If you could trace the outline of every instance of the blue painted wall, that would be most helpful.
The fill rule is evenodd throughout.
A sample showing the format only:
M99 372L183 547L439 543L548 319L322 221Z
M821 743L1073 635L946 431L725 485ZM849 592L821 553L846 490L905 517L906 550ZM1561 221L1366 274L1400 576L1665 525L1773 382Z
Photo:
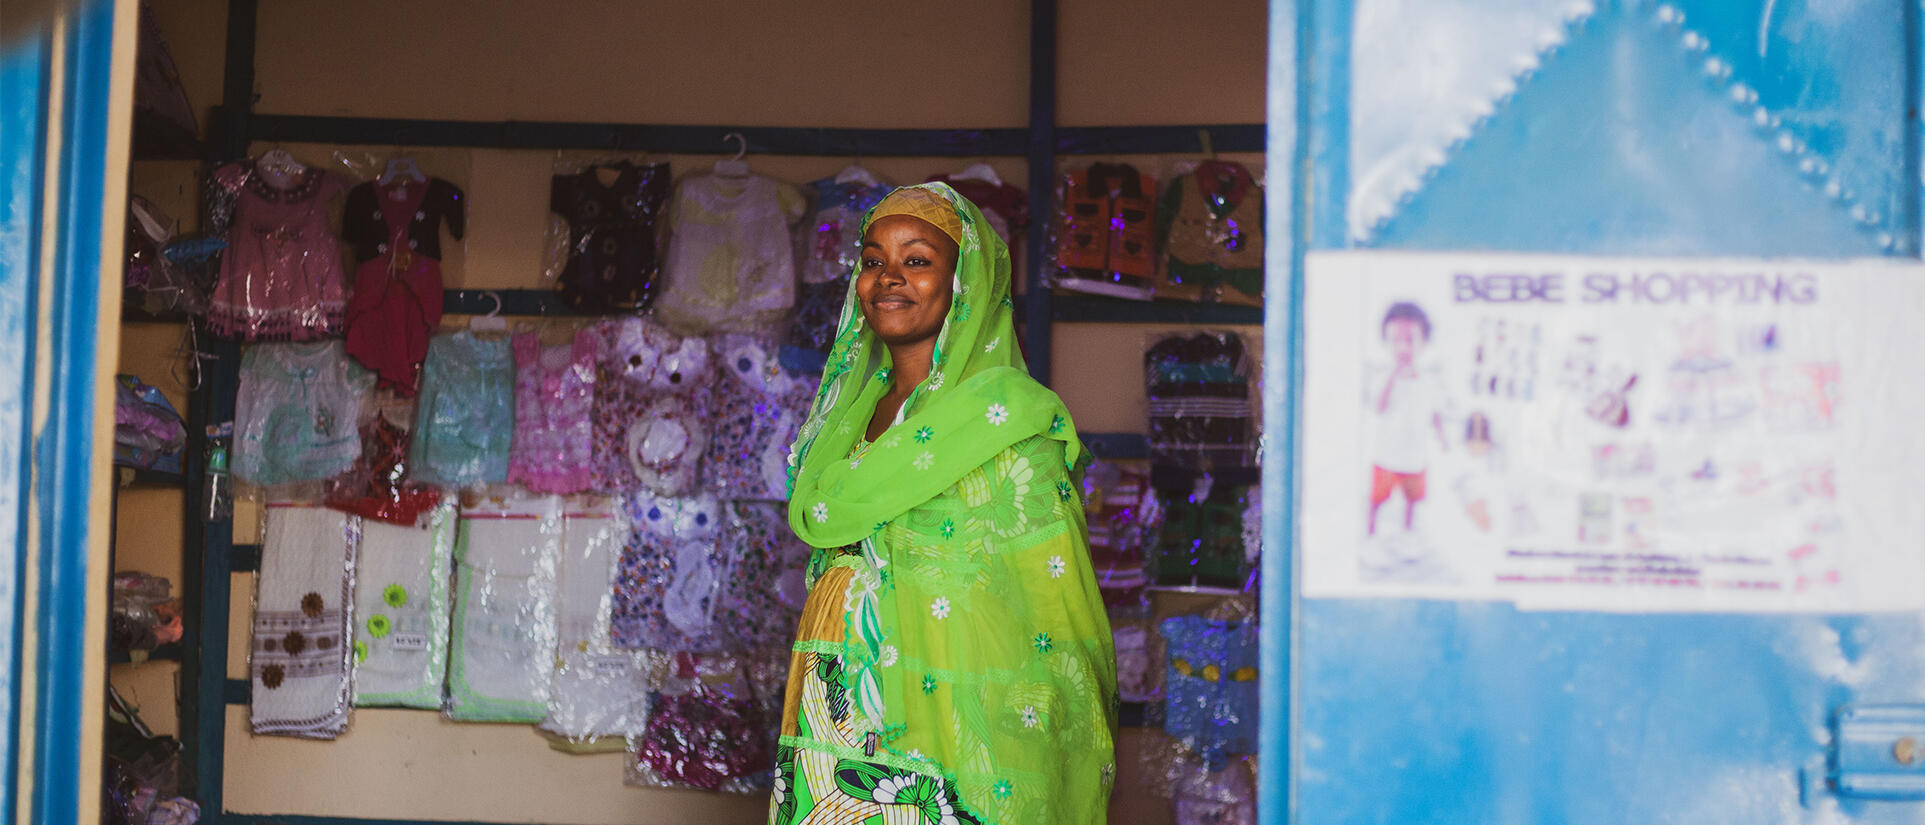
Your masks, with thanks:
M1301 0L1273 4L1273 59L1292 59L1292 72L1272 68L1272 167L1305 169L1308 178L1272 190L1272 209L1304 207L1272 224L1271 237L1298 239L1271 260L1272 297L1300 290L1304 249L1515 250L1624 255L1917 256L1919 231L1918 7L1898 0L1745 0L1660 3L1514 0ZM1801 768L1824 764L1833 712L1846 702L1925 702L1925 616L1619 615L1521 612L1505 604L1406 600L1294 600L1286 568L1268 566L1266 627L1292 629L1267 639L1269 673L1291 668L1290 695L1265 694L1270 767L1287 752L1291 771L1267 776L1266 821L1283 821L1286 781L1295 820L1307 823L1925 823L1925 803L1849 800L1825 793L1801 803ZM1293 313L1318 307L1272 306L1267 418L1273 425L1267 487L1290 483L1289 435L1300 377L1289 356ZM1291 524L1279 513L1268 526L1271 547L1290 546Z

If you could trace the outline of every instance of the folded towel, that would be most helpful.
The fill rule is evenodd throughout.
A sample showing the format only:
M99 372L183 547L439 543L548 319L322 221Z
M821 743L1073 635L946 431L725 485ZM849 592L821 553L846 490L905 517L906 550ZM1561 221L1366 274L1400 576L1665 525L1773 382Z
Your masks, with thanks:
M561 498L553 496L522 498L491 498L461 509L456 552L456 593L450 650L448 717L460 721L537 722L545 716L556 643L556 568L561 542Z
M257 583L250 663L252 687L250 717L252 732L332 739L346 729L350 703L348 625L355 532L347 515L332 510L276 502L267 505L265 538Z
M392 706L434 709L441 707L449 637L448 588L455 523L454 507L444 506L429 513L424 526L400 526L372 520L364 521L357 557L353 624L354 704L358 706Z

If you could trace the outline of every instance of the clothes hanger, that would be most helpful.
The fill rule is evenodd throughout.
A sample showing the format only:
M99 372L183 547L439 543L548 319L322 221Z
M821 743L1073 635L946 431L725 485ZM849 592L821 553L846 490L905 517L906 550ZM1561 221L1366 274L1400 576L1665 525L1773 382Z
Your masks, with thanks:
M958 180L976 180L998 186L1005 185L992 166L983 162L978 162L949 177Z
M476 317L470 320L469 329L470 333L507 333L509 328L507 319L501 316L503 302L499 293L493 290L483 293L494 302L494 306L486 316Z
M749 175L750 171L748 163L743 159L746 153L746 139L740 132L731 132L724 136L724 142L733 141L737 143L737 151L733 157L725 160L717 161L714 167L714 172L717 176L728 177L745 177Z
M298 161L289 153L277 145L260 156L256 162L257 166L274 175L286 177L300 174L307 171L307 166Z
M405 156L398 156L389 160L378 182L383 185L393 184L397 179L404 177L416 183L425 182L427 179L413 159Z
M882 185L878 178L871 172L860 165L859 161L851 163L837 174L835 182L839 184L861 183L870 187L876 187Z

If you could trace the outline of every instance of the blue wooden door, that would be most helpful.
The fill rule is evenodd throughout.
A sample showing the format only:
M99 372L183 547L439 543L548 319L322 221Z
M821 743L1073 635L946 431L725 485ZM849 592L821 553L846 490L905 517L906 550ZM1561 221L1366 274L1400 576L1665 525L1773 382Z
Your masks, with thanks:
M1272 4L1271 167L1302 173L1271 191L1271 237L1294 240L1271 248L1266 377L1268 547L1296 549L1300 443L1318 434L1299 431L1302 319L1343 309L1303 303L1306 253L1331 250L1480 251L1602 255L1916 259L1920 251L1919 4L1892 0L1288 0ZM1294 553L1267 554L1265 620L1266 634L1265 821L1317 823L1925 823L1919 757L1899 740L1925 747L1925 617L1917 613L1623 613L1519 609L1506 602L1407 598L1300 598ZM1845 709L1894 704L1875 720Z
M119 277L119 264L102 256L118 248L119 224L107 225L109 180L126 177L126 136L110 141L110 129L127 129L132 62L114 74L115 42L131 50L131 4L92 0L78 3L12 4L0 10L0 812L0 818L37 825L86 821L100 790L82 781L100 760L100 731L83 729L83 708L101 705L101 671L105 639L85 633L89 615L104 615L104 574L89 563L104 558L100 534L107 520L93 518L93 492L104 460L93 447L100 400L101 295L119 295L106 279Z

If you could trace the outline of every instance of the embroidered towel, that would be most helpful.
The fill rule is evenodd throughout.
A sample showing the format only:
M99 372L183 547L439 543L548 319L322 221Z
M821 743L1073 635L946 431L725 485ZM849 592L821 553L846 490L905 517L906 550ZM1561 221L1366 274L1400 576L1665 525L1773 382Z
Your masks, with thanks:
M571 505L563 521L563 550L560 561L559 642L544 730L578 744L599 738L619 738L639 734L646 719L646 690L641 652L616 649L610 634L612 579L627 530L616 499L598 498Z
M371 520L363 521L355 575L353 637L354 704L358 706L391 706L433 709L441 708L448 647L448 588L455 523L454 508L445 505L430 512L423 526L400 526Z
M354 550L354 535L349 516L332 510L275 502L267 505L265 539L257 582L250 664L252 686L250 718L252 732L327 739L338 736L347 726L350 699L347 636L348 603L351 596L349 572Z
M545 716L556 641L556 565L561 539L561 498L549 496L526 498L489 498L463 507L458 522L455 603L450 650L448 716L458 721L538 722Z

